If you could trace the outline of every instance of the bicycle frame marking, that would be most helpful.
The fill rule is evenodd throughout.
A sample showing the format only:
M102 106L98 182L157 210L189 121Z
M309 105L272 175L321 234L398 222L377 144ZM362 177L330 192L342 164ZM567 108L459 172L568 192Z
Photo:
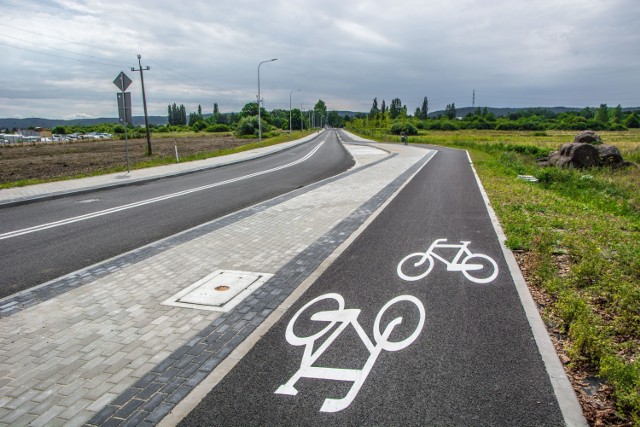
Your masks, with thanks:
M279 387L274 393L278 394L295 395L299 392L293 387L300 378L307 378L354 382L345 397L339 399L325 398L320 412L337 412L347 408L354 400L369 374L382 350L393 351L398 351L413 343L420 333L424 325L425 319L425 310L419 299L409 295L404 295L396 297L386 303L378 313L375 320L373 329L374 341L371 341L357 319L362 310L356 309L345 309L343 296L335 293L330 293L318 297L305 304L291 319L286 330L285 337L290 344L297 346L305 345L300 367L287 382ZM349 369L318 367L312 365L321 356L349 325L353 326L355 330L370 354L362 369ZM393 304L401 301L408 301L416 305L420 313L420 317L417 328L410 336L399 342L392 342L388 340L394 328L402 322L403 317L397 317L390 322L381 334L380 329L380 323L383 313ZM333 299L338 302L338 310L333 310L316 312L310 319L315 321L330 322L327 326L317 333L308 337L297 337L293 331L293 325L303 311L315 303L325 299ZM313 346L317 340L328 333L338 323L340 324L314 352Z
M448 239L436 239L429 248L425 254L425 256L429 254L442 262L446 265L447 271L453 271L474 270L481 269L482 265L465 266L459 262L463 255L467 255L468 256L472 254L468 248L470 241L461 241L460 244L439 244L439 242L446 242ZM448 248L452 249L459 248L459 250L452 261L450 262L433 251L437 248Z
M484 254L471 252L468 247L471 241L460 241L460 244L447 244L447 239L436 239L429 247L426 252L419 252L410 254L401 260L397 267L397 273L403 280L410 281L417 281L429 274L435 261L438 260L445 264L447 271L457 271L461 272L470 280L476 283L488 283L494 280L497 276L499 270L495 261L490 257ZM484 278L475 277L468 273L486 268L481 264L468 263L468 261L474 259L483 259L489 262L494 271L488 277ZM426 271L416 276L405 275L402 269L404 263L415 258L419 260L413 264L413 267L419 267L428 262ZM449 261L434 251L437 249L458 249L458 251L452 260Z

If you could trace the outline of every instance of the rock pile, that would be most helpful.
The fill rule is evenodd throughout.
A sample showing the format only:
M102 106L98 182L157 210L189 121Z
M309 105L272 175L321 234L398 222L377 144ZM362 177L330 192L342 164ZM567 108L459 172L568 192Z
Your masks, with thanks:
M607 166L615 168L633 165L631 162L625 162L618 148L604 143L598 134L592 131L585 131L580 133L574 138L574 142L562 145L558 150L553 152L546 158L539 159L538 162L541 166L553 166L564 167L585 168L597 166Z

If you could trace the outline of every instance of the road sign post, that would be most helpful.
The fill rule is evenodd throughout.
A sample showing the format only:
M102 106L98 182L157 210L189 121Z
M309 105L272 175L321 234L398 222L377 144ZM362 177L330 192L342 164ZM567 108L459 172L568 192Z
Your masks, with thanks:
M127 124L132 123L132 119L131 96L130 92L124 92L132 82L132 80L122 72L116 77L113 83L119 88L121 92L117 94L117 98L119 117L119 122L123 125L125 133L125 146L127 169L128 173L130 173L130 167L128 147L128 143Z

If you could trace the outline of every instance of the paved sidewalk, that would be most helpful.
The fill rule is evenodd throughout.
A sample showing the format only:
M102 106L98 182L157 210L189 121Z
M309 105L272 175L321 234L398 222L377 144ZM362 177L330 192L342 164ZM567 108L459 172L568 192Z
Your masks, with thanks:
M259 204L56 280L16 296L0 300L0 425L80 425L157 424L240 343L307 277L416 171L429 159L433 152L419 148L379 144L389 152L355 145L346 145L357 160L357 167L338 176ZM226 313L163 305L164 300L219 269L238 270L274 274L270 280L233 309ZM1 198L31 197L64 191L60 188L42 187L29 194L8 196L2 191ZM146 171L148 178L158 171Z

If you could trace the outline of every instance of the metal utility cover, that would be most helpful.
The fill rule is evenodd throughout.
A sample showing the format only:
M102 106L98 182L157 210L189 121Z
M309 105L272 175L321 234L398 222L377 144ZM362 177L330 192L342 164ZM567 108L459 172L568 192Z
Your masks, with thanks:
M251 272L222 270L217 270L167 300L162 304L184 307L226 312L243 300L247 296L273 276L272 274Z

